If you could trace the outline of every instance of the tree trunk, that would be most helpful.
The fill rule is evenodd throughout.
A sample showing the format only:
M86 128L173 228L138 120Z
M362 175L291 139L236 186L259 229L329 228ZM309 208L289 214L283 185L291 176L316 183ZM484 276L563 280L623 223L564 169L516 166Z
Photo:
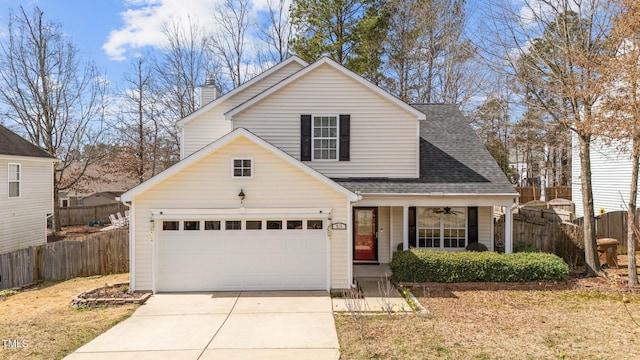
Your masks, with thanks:
M584 214L584 240L585 262L586 266L584 276L603 276L604 274L601 268L597 254L596 234L595 227L594 209L591 176L590 147L591 135L578 135L580 150L581 172L582 197Z
M636 250L636 243L637 239L635 231L637 229L635 220L638 182L638 177L640 154L640 138L635 137L633 143L632 174L631 180L627 219L627 238L628 272L628 285L633 286L638 285L638 278L636 260L635 256Z

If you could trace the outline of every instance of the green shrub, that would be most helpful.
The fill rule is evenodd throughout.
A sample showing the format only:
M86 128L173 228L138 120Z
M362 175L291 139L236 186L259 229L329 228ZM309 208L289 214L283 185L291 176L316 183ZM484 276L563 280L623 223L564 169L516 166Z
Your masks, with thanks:
M513 252L516 253L527 252L532 253L536 253L541 251L534 245L523 241L516 241L514 245Z
M554 255L545 253L526 253L501 254L493 252L454 252L436 251L421 249L411 249L407 251L396 252L390 265L395 280L399 282L442 282L446 283L467 282L518 282L541 281L560 281L565 280L569 272L567 264L560 258Z

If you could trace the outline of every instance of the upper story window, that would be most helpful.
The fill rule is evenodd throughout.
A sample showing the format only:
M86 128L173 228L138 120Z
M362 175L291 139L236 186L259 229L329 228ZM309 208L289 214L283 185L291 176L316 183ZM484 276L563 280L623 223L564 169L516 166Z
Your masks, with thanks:
M21 196L21 165L14 163L8 163L8 194L9 198L16 198Z
M313 160L337 160L338 148L338 120L336 116L313 116L313 151L312 149L313 156Z
M232 168L233 178L253 178L253 158L234 158L232 161Z
M302 114L300 117L301 122L300 141L300 161L350 161L350 131L351 115L347 114L342 114L338 116L332 115L318 115Z

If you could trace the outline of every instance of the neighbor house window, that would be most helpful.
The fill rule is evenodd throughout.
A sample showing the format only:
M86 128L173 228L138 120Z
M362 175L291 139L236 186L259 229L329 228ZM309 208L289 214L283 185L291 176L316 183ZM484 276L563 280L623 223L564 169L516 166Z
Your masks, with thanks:
M21 197L21 165L19 164L10 163L8 166L8 185L9 189L8 194L10 198Z
M238 159L240 158L234 158L232 161L233 170L232 168L233 178L253 178L253 159L247 158Z
M314 160L337 160L338 148L338 123L337 116L313 116L313 139L312 144L313 148L312 151Z
M450 208L446 211L442 208L417 208L417 241L416 245L418 248L451 249L456 249L465 248L466 244L467 225L465 208Z

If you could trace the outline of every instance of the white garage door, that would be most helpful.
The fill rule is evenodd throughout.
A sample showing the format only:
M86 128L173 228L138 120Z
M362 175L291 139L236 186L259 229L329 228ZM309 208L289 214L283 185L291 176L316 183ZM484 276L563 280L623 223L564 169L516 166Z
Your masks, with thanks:
M156 291L220 291L243 290L327 290L327 237L326 224L321 220L308 219L230 220L159 220L157 232Z

